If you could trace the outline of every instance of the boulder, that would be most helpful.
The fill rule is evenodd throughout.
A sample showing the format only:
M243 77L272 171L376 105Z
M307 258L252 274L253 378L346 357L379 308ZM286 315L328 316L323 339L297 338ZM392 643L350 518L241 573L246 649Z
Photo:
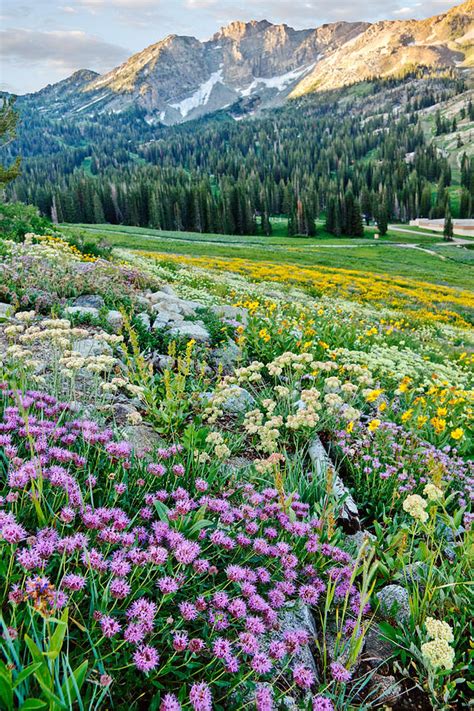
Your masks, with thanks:
M144 453L151 452L158 447L162 447L165 445L164 441L158 433L149 425L143 423L138 425L129 425L121 429L122 436L128 441L129 441L136 453Z
M93 338L85 338L74 341L72 347L74 351L85 357L103 355L112 355L112 349L110 345L104 341Z
M120 311L114 310L108 310L106 317L107 322L115 333L119 333L123 326L123 316Z
M89 306L70 306L65 308L64 312L65 316L80 316L78 317L86 316L90 316L94 318L99 318L99 311L97 308Z
M132 404L128 403L121 402L117 402L112 405L112 417L116 425L123 426L130 425L130 418L139 415L138 411Z
M152 354L151 361L153 366L156 371L161 372L168 369L172 367L174 362L174 358L168 355L155 352Z
M246 326L248 322L248 310L244 308L236 307L229 305L214 305L210 306L211 313L212 312L219 317L240 322L242 325Z
M134 295L134 300L135 306L144 309L148 309L150 304L149 299L142 295L143 294L139 294L135 296Z
M151 321L150 317L147 312L142 312L136 315L136 319L141 323L146 330L150 330L151 326Z
M409 595L407 589L399 585L392 584L384 587L376 596L379 602L379 613L385 618L390 619L395 619L398 623L402 625L408 621L410 617Z
M241 358L242 352L238 345L233 340L229 339L227 343L213 350L211 354L211 359L215 367L221 367L225 370L229 370L232 369L236 362Z
M164 293L169 295L176 296L176 294L174 290L169 284L165 284L165 285L161 287L160 292Z
M98 310L104 307L105 303L103 297L97 294L95 295L82 295L78 297L73 301L72 306L77 307L89 307L94 308Z
M153 330L157 330L165 328L169 325L171 326L177 323L184 321L184 317L180 314L176 313L164 312L160 312L157 316L153 323L152 328Z
M375 535L366 530L361 530L351 535L347 536L347 540L353 543L359 552L363 545L365 544L367 548L374 542L377 540Z
M181 314L181 307L179 303L174 301L168 301L161 301L154 302L152 307L152 311L159 314L161 312Z
M394 676L390 675L385 676L376 672L370 676L367 689L369 693L367 698L372 700L377 699L377 705L381 708L390 708L394 702L400 699L403 693L402 685L398 682Z
M317 630L311 609L306 605L302 605L298 607L284 608L279 612L278 629L271 632L266 641L269 643L274 640L283 641L285 633L298 630L304 630L308 633L310 641L308 645L302 645L300 649L293 655L289 664L289 668L293 669L295 665L303 664L311 670L316 680L318 679L318 670L311 649L316 649L315 643L317 636Z
M223 411L232 414L241 414L252 408L255 404L255 399L247 390L238 386L232 387L232 394L221 406Z
M362 661L374 669L378 668L393 656L393 649L390 641L384 638L381 631L375 621L369 628L364 637L364 645Z
M209 333L202 322L197 322L183 321L176 324L169 330L170 335L173 337L193 339L198 342L208 342L210 337Z

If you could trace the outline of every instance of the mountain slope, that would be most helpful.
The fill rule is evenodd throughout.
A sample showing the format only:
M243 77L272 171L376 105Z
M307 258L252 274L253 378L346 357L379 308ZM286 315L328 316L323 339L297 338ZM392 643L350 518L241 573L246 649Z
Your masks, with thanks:
M426 20L388 21L374 23L350 42L344 44L318 63L314 69L304 78L292 92L292 96L300 96L312 91L336 88L372 77L385 77L399 73L412 66L424 66L437 68L461 65L474 40L474 0L469 0L462 5L453 8L445 14L433 17Z
M41 110L60 115L81 115L107 111L119 112L135 106L145 109L149 123L176 124L240 102L251 109L279 105L289 96L296 97L318 90L335 88L376 76L391 76L414 66L450 67L468 64L472 55L474 0L468 0L464 4L426 20L339 23L327 24L314 29L296 30L285 24L275 25L267 21L234 22L222 28L208 41L202 42L194 38L172 35L134 55L120 66L102 76L84 70L63 81L21 99L34 104L41 100Z

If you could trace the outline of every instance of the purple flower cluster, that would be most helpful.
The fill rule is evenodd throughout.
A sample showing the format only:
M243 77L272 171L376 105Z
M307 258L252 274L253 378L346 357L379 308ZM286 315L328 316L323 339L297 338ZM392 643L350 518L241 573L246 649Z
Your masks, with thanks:
M474 498L474 463L462 459L449 444L441 450L395 423L383 422L375 433L371 433L363 426L357 427L350 433L344 430L335 433L335 443L353 471L358 498L365 495L369 506L376 502L401 504L408 493L422 493L432 471L436 470L442 473L443 482L449 485L456 497L456 504L463 509L470 507ZM377 492L377 496L371 497L372 490Z
M320 520L308 518L308 508L295 496L290 511L282 509L277 489L256 490L251 484L234 485L214 492L202 478L186 477L179 444L158 451L153 463L135 455L127 442L114 442L110 431L101 429L93 421L73 419L68 406L38 392L17 393L2 387L5 404L0 430L1 446L8 466L6 486L0 501L0 543L12 560L16 583L9 592L17 627L21 626L22 610L29 603L46 615L68 604L68 596L88 635L75 642L78 657L91 639L116 659L116 666L132 665L146 675L159 674L162 667L168 668L162 708L181 708L175 694L182 684L182 671L174 677L173 669L193 662L189 702L196 711L206 711L212 707L212 694L207 684L209 672L237 681L241 667L255 681L270 674L277 662L286 664L310 640L304 630L289 631L278 641L268 641L268 634L280 626L279 610L288 604L319 605L329 579L338 581L334 605L347 604L356 617L360 607L359 590L351 583L352 569L349 555L326 541ZM299 663L293 667L293 682L304 691L313 687L315 680L310 670ZM270 708L271 697L263 691L258 694L260 708Z

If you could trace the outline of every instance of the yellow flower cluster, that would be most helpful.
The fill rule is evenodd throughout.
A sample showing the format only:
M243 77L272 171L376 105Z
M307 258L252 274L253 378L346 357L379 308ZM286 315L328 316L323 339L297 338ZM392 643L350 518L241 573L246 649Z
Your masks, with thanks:
M392 308L411 312L413 317L418 318L421 322L436 321L455 324L468 329L469 323L461 316L462 311L474 309L474 295L470 292L453 287L443 286L407 278L398 277L395 281L391 274L367 274L360 271L340 268L316 267L306 268L289 264L279 264L246 260L238 258L196 257L150 252L138 252L144 257L162 262L175 262L189 264L204 268L238 273L259 281L279 282L296 285L316 290L321 294L337 295L357 301L388 305ZM379 331L373 327L365 334L370 338Z
M94 255L82 253L78 248L59 237L51 235L35 235L29 232L25 237L25 242L31 241L34 239L41 244L54 250L75 261L90 262L95 262L98 260Z

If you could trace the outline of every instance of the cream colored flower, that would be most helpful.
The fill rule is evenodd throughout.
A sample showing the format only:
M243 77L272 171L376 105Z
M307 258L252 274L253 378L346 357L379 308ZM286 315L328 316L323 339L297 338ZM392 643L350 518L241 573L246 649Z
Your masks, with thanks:
M454 638L453 631L450 625L444 621L435 619L431 617L427 617L425 621L425 626L430 637L436 639L440 639L444 640L449 643L453 642Z
M443 498L443 490L438 487L432 483L428 483L424 488L423 492L426 497L431 501L438 501Z
M408 496L403 503L403 509L408 513L415 519L420 521L423 523L428 520L428 514L425 510L427 506L427 501L417 494L413 494Z
M429 642L425 643L421 646L421 651L424 658L434 668L444 667L447 671L453 668L455 652L453 648L448 643L445 639L437 638Z

